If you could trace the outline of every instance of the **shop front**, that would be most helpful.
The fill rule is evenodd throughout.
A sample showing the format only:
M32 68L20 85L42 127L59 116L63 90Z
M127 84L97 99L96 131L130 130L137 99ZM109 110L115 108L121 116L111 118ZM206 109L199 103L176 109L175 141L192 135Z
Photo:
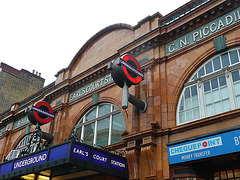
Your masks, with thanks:
M0 179L85 179L116 180L120 179L141 180L152 180L163 179L167 180L234 179L240 179L240 47L240 0L192 0L165 16L156 13L143 19L135 26L124 24L115 24L107 27L98 32L85 43L76 54L67 67L57 72L55 81L38 92L13 105L13 108L0 115L0 161ZM41 101L47 102L52 108L51 113L44 116L49 116L52 120L45 122L41 120L42 115L37 118L40 122L43 133L48 142L42 144L40 150L38 143L42 137L32 138L32 133L36 132L36 120L30 121L26 110Z
M172 177L175 179L180 179L186 177L190 178L205 179L240 179L240 166L239 162L240 154L240 127L235 127L233 128L227 129L209 134L202 135L197 137L181 140L180 142L176 142L168 143L168 154L169 162L171 169Z

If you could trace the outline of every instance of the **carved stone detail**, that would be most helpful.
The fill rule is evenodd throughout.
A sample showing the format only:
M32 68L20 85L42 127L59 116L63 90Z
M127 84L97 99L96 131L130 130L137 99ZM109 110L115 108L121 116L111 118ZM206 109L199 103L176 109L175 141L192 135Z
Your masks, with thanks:
M133 149L131 150L130 150L126 152L126 156L128 164L129 174L129 179L131 180L135 180L139 179L139 157L140 151L137 149Z
M144 175L146 179L151 179L151 180L156 178L156 158L155 151L156 147L155 138L151 136L148 136L143 138L143 143L141 145L141 157L143 161L144 165Z
M150 145L148 146L142 147L141 150L141 155L144 165L144 176L147 178L151 178L156 177L156 162L155 151L155 147L154 145Z

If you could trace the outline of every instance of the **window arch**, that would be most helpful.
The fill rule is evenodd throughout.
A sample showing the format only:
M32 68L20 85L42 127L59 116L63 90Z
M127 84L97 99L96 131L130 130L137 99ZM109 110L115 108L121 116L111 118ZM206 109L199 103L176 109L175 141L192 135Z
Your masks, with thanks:
M200 67L197 70L189 79L184 85L184 88L181 94L178 102L177 111L177 125L183 124L203 118L207 117L221 113L238 108L240 108L240 65L239 61L240 53L240 48L234 48L222 53L215 56L206 62Z
M6 158L6 160L12 160L16 158L18 158L19 155L24 152L26 153L27 152L32 153L36 150L37 146L37 142L39 141L39 137L38 139L34 138L35 139L35 143L31 142L32 143L29 145L30 141L31 137L32 137L32 133L25 135L17 145L16 148L10 151ZM28 148L28 144L29 146Z
M86 113L83 116L74 128L73 133L73 134L77 139L82 141L86 144L100 146L104 146L116 143L122 141L122 137L121 134L125 129L125 124L123 116L118 108L114 105L110 103L102 103L92 108Z

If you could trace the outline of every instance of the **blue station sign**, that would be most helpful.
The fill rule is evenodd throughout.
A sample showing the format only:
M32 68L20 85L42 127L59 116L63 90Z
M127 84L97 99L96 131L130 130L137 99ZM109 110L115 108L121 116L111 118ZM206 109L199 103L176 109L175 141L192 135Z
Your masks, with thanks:
M84 169L88 169L99 172L106 173L112 175L116 175L124 179L128 179L128 171L126 158L120 156L98 148L70 140L66 142L35 153L0 164L0 179L11 178L23 175L25 174L34 173L34 168L36 172L37 171L49 169L54 168L59 165L63 165L66 164L66 168L71 164L78 166L80 166ZM95 169L93 168L98 167Z
M240 130L236 130L232 131L216 135L206 137L191 141L189 141L168 146L168 152L169 164L174 164L179 163L196 160L227 154L238 152L240 151Z
M43 151L43 152L30 156L28 156L28 157L17 160L14 162L12 171L14 171L19 170L24 168L33 166L44 163L45 162L47 162L47 151Z

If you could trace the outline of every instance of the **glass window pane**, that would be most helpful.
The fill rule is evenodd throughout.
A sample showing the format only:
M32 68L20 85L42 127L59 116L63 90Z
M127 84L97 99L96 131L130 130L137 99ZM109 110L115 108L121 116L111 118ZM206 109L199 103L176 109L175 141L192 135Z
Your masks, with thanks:
M113 111L115 111L119 110L114 104L113 107Z
M118 142L122 141L123 137L122 138L121 134L125 129L125 124L124 119L121 113L114 115L113 118L112 132L111 137L111 142L112 144Z
M197 86L195 85L191 87L191 95L193 96L197 95Z
M220 172L221 176L221 179L227 179L226 171L222 171Z
M214 89L218 88L218 82L217 77L216 79L212 79L211 81L212 89Z
M193 119L192 114L192 110L188 110L190 111L186 111L186 119L187 121L191 121Z
M220 96L219 90L217 89L218 90L214 90L212 93L214 103L215 102L219 101L221 99Z
M212 103L212 96L211 92L207 92L209 93L205 93L205 103L207 104Z
M212 72L213 72L212 61L210 61L210 62L206 64L206 74L208 74Z
M195 119L207 117L215 114L220 113L231 110L231 107L240 107L240 70L238 66L240 63L240 48L227 51L214 57L210 59L195 72L184 86L183 94L179 100L178 111L179 122L186 122ZM235 65L228 70L232 73L230 78L223 72L219 74L215 73L213 78L210 74L216 71L220 71L223 67L227 67L231 65ZM202 86L198 86L196 83L196 77L202 77L206 76L205 78L201 78L200 82ZM200 109L199 103L203 103L204 108ZM200 97L203 98L200 102ZM233 104L230 103L230 99L232 103L235 103ZM186 85L190 83L192 85ZM235 69L234 72L231 70ZM232 100L231 98L236 98Z
M240 96L236 96L237 107L239 108L240 106Z
M230 108L230 104L229 99L224 100L222 101L223 107L223 112L225 112L231 110Z
M180 111L184 110L184 102L183 97L180 104Z
M93 109L93 110L89 112L86 116L86 121L89 121L96 118L96 108Z
M233 50L235 51L230 51L231 64L235 64L235 63L239 62L237 51L238 50Z
M185 98L189 98L190 96L190 91L189 87L185 89Z
M195 74L192 79L193 80L197 78L197 74Z
M83 141L85 144L92 145L93 143L94 136L94 132L95 122L88 125L85 125L84 128L84 137Z
M210 90L210 82L208 81L204 83L204 92L206 92Z
M239 95L240 93L240 82L239 82L235 84L234 85L234 89L235 95Z
M222 102L216 102L218 103L214 103L215 114L218 114L222 112L221 103Z
M223 87L225 88L221 88L221 98L224 99L228 98L229 97L228 92L228 91L227 87Z
M214 105L210 104L206 106L207 116L210 116L214 114L213 111L213 106Z
M220 176L219 172L214 172L214 180L220 180Z
M234 178L233 174L233 170L228 170L227 173L228 178Z
M192 107L191 103L191 99L189 98L190 99L186 99L185 102L185 107L186 109L190 109Z
M214 71L216 71L220 69L221 69L220 58L219 56L213 59Z
M181 123L185 122L185 112L180 112L179 115L179 122Z
M225 75L220 77L219 76L219 80L220 86L225 86L226 84L226 79Z
M221 55L222 62L222 66L225 67L230 65L229 60L228 53L224 53L226 54Z
M240 169L234 169L234 176L236 177L240 177Z
M81 118L79 122L78 123L78 124L82 124L83 122L83 118Z
M198 101L198 97L196 96L192 98L192 104L193 108L200 106L199 105Z
M96 145L103 146L101 147L108 145L109 130L110 118L109 116L108 118L106 118L102 120L98 121L97 126L97 136Z
M205 75L204 68L203 66L198 72L198 77L204 76Z
M75 135L80 141L81 137L82 127L77 127L79 128L76 128L75 133Z
M200 115L199 108L195 109L193 109L193 113L194 119L199 119L200 117Z
M93 145L94 144L96 140L96 145L104 146L117 142L122 141L121 133L125 130L125 122L121 113L118 108L114 105L109 103L104 103L97 106L96 106L89 111L83 116L75 127L74 131L72 135L74 135L79 139L81 139L81 135L83 135L82 139L85 144ZM114 132L113 136L108 132ZM87 120L83 122L84 118L85 119ZM110 126L109 128L110 124L111 122L111 128Z
M239 71L238 70L233 72L232 73L233 82L240 80Z
M109 113L111 112L111 105L109 104L102 104L104 105L100 105L99 108L99 117Z

